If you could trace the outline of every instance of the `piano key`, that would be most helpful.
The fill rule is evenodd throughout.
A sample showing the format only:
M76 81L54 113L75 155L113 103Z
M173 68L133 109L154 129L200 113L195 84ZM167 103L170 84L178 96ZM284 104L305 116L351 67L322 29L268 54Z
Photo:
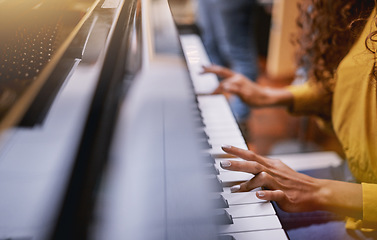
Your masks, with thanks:
M233 219L238 218L252 217L259 216L275 215L276 213L272 205L268 202L264 202L262 203L258 203L242 205L230 205L226 210L232 217Z
M224 236L231 237L235 240L278 240L288 240L288 238L284 230L282 229L275 229L273 230L256 231L250 232L233 233L224 235Z
M220 175L219 173L218 177L222 182L223 186L232 186L239 183L247 181L254 177L254 175L249 173L233 171L230 171L226 172L220 172Z
M211 109L207 107L205 108L201 108L200 116L205 119L206 118L211 119L215 119L222 116L224 118L232 121L236 121L235 120L233 116L233 114L230 110L228 111L224 111L224 109L221 109L221 108L217 110Z
M215 214L214 219L215 217L215 222L220 225L226 225L233 224L233 218L228 212L223 209L215 209Z
M221 106L221 102L224 103L226 103L227 102L225 96L218 94L220 95L207 95L197 96L198 105L200 106L205 105L209 105L211 104L217 106ZM218 104L219 102L220 104ZM229 107L228 105L227 107Z
M220 234L223 233L233 233L244 232L257 231L264 230L277 229L281 229L282 227L280 222L277 216L275 215L271 215L269 216L261 216L245 218L233 218L233 224L225 225L221 225L219 226L219 230Z
M223 169L220 165L221 161L231 160L234 161L246 161L246 160L239 158L230 158L228 159L225 158L221 159L215 159L215 167L221 172L229 172L230 170Z
M204 166L205 172L209 173L210 174L219 175L219 170L213 165L215 164L207 163Z
M234 130L239 130L239 128L238 124L234 121L233 122L229 121L226 122L222 121L216 121L202 120L203 125L203 129L204 131L213 132L225 131Z
M237 125L231 124L233 125L216 125L218 126L208 125L209 126L204 125L200 130L204 131L213 132L226 131L230 130L239 129L238 125Z
M245 142L244 141L232 142L226 140L224 141L220 144L221 143L217 144L209 144L213 147L211 148L220 148L225 144L231 145L237 147L246 148L247 150L247 146ZM218 139L213 140L216 141L218 141ZM211 141L211 138L210 139Z
M230 138L234 138L239 137L237 138L243 139L242 134L240 131L229 131L225 132L212 132L208 133L206 132L209 138L212 139L216 139L223 138L227 139Z
M218 240L235 240L235 238L233 236L229 235L222 235L218 237Z
M228 144L226 145L238 144L245 143L245 141L242 137L236 136L238 137L232 137L224 139L218 138L212 138L207 140L209 144L214 145L221 145Z
M265 200L263 200L256 197L255 192L255 191L248 192L244 192L230 193L225 191L226 188L223 188L224 192L220 194L228 201L229 205L251 204L253 203L268 202Z
M211 190L214 192L222 192L223 190L222 183L220 179L218 179L217 175L209 175L207 179L208 182L210 186L212 186Z
M190 75L193 83L194 89L196 94L209 94L213 92L217 87L219 83L216 75L212 74L201 74L203 65L209 65L210 61L208 57L204 47L199 36L195 34L186 34L180 36L180 38L184 54L186 58L188 65Z
M229 208L229 205L227 201L221 194L217 193L216 193L212 196L211 201L212 202L214 207L216 208L220 208L224 209L225 208Z
M212 148L207 150L206 151L212 155L216 157L221 157L228 156L229 154L223 151L221 147L222 146L212 146ZM241 144L233 145L238 148L247 150L248 148L246 144L247 143L242 143L244 144Z
M207 126L211 126L211 128L220 128L218 127L234 128L239 129L239 127L235 119L232 119L228 117L222 117L221 113L220 115L216 116L209 116L211 117L203 116L202 114L202 120L204 125Z
M222 101L222 100L217 103L215 101L214 104L210 103L212 104L203 103L205 104L198 103L198 108L202 114L204 113L209 115L220 114L227 116L229 116L233 115L233 114L230 108L227 104L229 104L226 100ZM217 95L210 95L213 96L219 96Z

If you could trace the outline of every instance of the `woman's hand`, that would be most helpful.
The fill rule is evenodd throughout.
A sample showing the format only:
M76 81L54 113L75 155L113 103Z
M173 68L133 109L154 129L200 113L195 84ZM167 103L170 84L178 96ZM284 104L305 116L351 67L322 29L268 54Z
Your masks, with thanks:
M271 106L282 105L287 105L292 103L293 97L290 92L284 89L274 89L261 86L257 84L243 75L235 72L227 68L215 65L209 66L203 66L203 73L213 73L223 79L220 83L218 88L213 92L216 94L227 92L233 94L238 95L242 100L244 102L250 106L257 107Z
M292 169L279 160L275 160L260 156L251 151L241 149L229 146L223 146L223 150L228 153L239 157L248 161L239 161L225 160L221 162L221 167L228 170L241 171L251 173L256 176L240 185L232 186L231 192L245 192L260 187L264 190L256 191L256 196L261 199L267 200L276 201L281 209L288 212L296 212L320 210L326 210L359 217L362 211L361 185L357 184L330 180L318 179L297 172Z

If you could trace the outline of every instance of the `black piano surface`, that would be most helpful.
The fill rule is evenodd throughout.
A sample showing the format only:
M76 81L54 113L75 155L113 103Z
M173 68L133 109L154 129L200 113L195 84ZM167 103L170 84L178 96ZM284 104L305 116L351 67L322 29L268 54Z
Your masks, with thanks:
M202 147L198 142L195 108L195 98L175 26L166 1L112 0L72 0L68 1L40 0L9 0L0 2L1 35L0 46L0 120L1 124L0 155L0 239L217 239L216 226L213 221L208 193L212 191L202 164L206 157L201 154Z
M177 30L167 0L6 0L0 2L0 52L0 196L0 239L197 239L233 239L227 236L219 236L218 222L223 213L215 209L220 196L218 192L219 183L213 173L208 171L214 160L204 149L203 136L198 130L200 125L197 101Z
M0 60L0 90L1 94L0 105L0 129L2 130L12 126L18 123L52 73L56 66L60 61L60 68L68 68L73 66L67 66L67 60L62 61L63 56L73 39L91 14L94 8L98 4L98 0L58 1L45 0L33 1L26 1L22 0L12 1L0 1L0 29L1 33L0 46L1 57ZM49 102L51 97L45 96L40 102L38 108L34 107L34 115L40 114L37 111L46 111L47 106L44 102ZM49 87L49 91L44 91L45 95L54 95L60 86L62 79L52 85L50 80ZM31 125L33 120L25 119L24 123Z

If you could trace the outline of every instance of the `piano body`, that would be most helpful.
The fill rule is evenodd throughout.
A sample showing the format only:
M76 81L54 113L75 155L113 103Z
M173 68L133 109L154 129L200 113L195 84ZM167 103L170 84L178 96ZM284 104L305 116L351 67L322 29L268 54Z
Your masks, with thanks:
M208 95L217 85L215 76L199 74L201 64L207 64L208 60L196 35L179 35L171 14L167 0L71 0L67 1L47 0L0 0L1 35L0 46L0 118L1 137L0 149L0 239L274 239L288 239L270 202L259 201L253 192L230 194L228 189L231 184L249 179L251 175L224 171L219 166L219 161L226 156L221 150L222 143L247 148L224 97L220 95Z

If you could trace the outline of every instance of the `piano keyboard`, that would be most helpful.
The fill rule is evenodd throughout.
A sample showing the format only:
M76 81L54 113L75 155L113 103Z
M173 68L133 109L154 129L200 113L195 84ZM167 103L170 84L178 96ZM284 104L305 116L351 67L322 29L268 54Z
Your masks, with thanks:
M202 65L208 65L209 61L199 37L195 35L182 35L180 38L192 80L195 93L197 94L198 112L202 120L201 129L207 141L209 148L204 151L210 153L213 158L213 163L217 173L217 177L222 185L221 194L227 204L225 210L231 218L226 224L220 224L219 229L219 234L238 240L247 239L287 239L285 232L282 228L281 224L271 203L257 198L254 191L249 192L229 193L229 187L248 180L252 178L253 174L225 170L220 167L220 162L226 158L231 157L221 149L221 145L231 145L243 149L248 149L247 145L224 95L208 95L217 87L218 83L216 77L211 74L200 75L200 69ZM232 160L244 161L245 160L233 157Z
M223 150L222 152L221 146L225 144L235 146L244 149L248 149L241 132L233 116L230 108L227 101L223 95L211 95L207 96L197 96L198 108L200 112L202 118L203 126L203 130L208 137L208 142L211 147L208 151L211 155L218 157L226 156Z

